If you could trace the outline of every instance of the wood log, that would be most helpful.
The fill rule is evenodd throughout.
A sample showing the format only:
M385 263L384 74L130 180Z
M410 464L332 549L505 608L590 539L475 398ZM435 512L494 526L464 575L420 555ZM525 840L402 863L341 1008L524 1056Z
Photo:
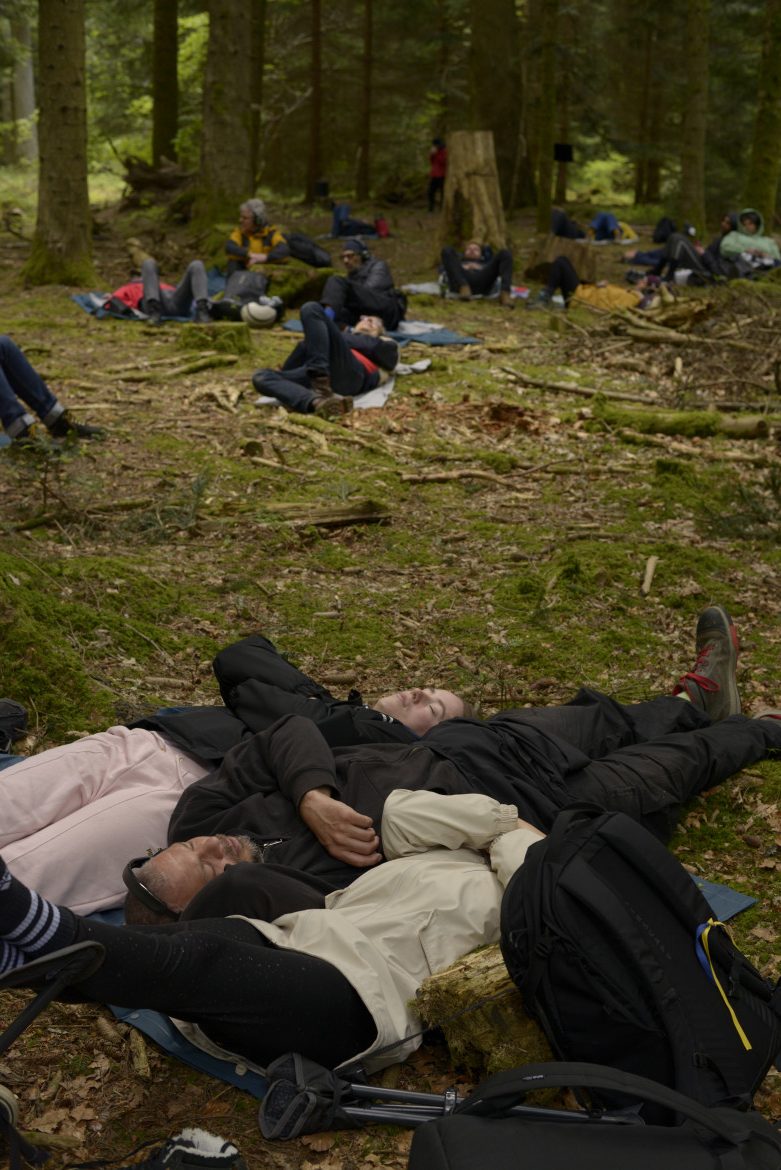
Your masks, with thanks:
M458 248L466 241L473 238L496 249L505 247L507 243L507 232L495 157L493 133L489 131L455 131L448 136L448 163L436 259L438 263L440 250L447 244Z
M560 393L566 393L584 397L592 397L601 396L608 399L653 405L654 399L648 395L640 395L589 387L585 387L573 382L557 382L535 377L526 373L507 366L500 366L501 370L523 384Z
M642 433L651 433L684 436L708 436L720 434L736 439L766 438L769 433L768 421L762 416L731 416L712 411L679 411L657 410L614 406L606 401L595 404L595 416L613 427L632 430Z
M305 524L328 528L338 528L354 524L369 523L385 524L390 522L392 515L390 511L371 499L354 500L343 506L334 505L319 508L307 503L270 502L263 505L265 510L280 517L284 524Z
M524 1013L520 993L510 979L498 946L494 945L473 952L425 981L418 995L416 1005L425 1023L442 1030L454 1062L489 1074L526 1063L553 1060L549 1045L539 1026Z

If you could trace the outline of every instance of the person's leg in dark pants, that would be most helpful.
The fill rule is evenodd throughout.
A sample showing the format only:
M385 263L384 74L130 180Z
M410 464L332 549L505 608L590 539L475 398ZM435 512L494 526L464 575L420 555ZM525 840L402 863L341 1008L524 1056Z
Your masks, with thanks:
M551 297L559 288L567 304L580 283L577 273L568 257L560 256L551 263L551 269L546 286L546 290Z
M313 377L328 377L333 390L342 395L357 395L362 391L364 382L364 367L352 356L347 337L326 314L322 305L315 302L308 302L301 308L301 321L304 331L308 370Z
M14 879L0 860L0 970L6 971L82 940L98 940L105 948L105 959L99 970L69 991L90 1001L153 1009L200 1025L211 1040L262 1065L289 1051L298 1051L330 1067L357 1054L374 1041L377 1029L362 1001L342 974L328 962L299 953L275 948L247 921L232 918L183 922L157 927L113 927L78 917L68 910L49 903Z
M720 784L741 770L766 757L771 750L781 749L781 722L771 719L750 719L741 715L735 715L710 726L623 748L567 777L566 783L573 802L586 801L611 811L624 811L663 840L667 840L678 819L682 805L698 793Z
M256 371L252 378L253 385L260 394L277 398L283 406L292 411L303 413L311 412L313 402L316 396L308 369L304 368L279 370L265 369Z
M153 258L149 257L142 262L141 273L143 288L143 296L139 307L146 313L153 317L161 315L162 311L160 276L158 264Z
M8 435L13 438L25 431L34 421L32 414L25 410L25 405L48 426L65 410L37 372L28 361L19 347L7 335L0 337L0 422Z
M189 264L184 275L173 291L164 291L162 301L166 314L170 316L189 317L191 313L193 302L200 308L206 305L208 296L208 281L205 267L202 261L196 260Z
M499 279L501 291L506 292L510 291L512 280L512 253L505 248L496 253L478 269L467 272L469 282L473 292L480 295L486 295L492 292L497 281Z
M474 272L470 270L469 275L463 266L461 256L455 248L449 246L442 249L441 256L441 262L451 291L462 295L471 294L472 286L468 276L474 276Z
M394 293L374 290L356 282L348 281L345 304L346 315L351 325L355 325L362 315L380 316L386 330L395 330L403 317L404 307Z

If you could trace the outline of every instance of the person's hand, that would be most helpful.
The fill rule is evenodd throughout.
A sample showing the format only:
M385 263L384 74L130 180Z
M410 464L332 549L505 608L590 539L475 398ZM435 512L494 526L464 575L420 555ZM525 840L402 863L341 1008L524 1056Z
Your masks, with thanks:
M256 253L250 252L248 258L250 264L261 264L267 262L268 256L266 253Z
M529 831L535 834L540 838L543 838L547 835L541 831L535 826L528 822L518 817L517 828Z
M383 859L379 851L379 839L374 830L371 818L358 813L348 805L331 796L327 789L320 788L311 790L304 795L298 807L300 817L331 856L349 865L364 868L378 864Z
M482 266L477 262L468 262L463 262L462 267L469 270L477 270Z

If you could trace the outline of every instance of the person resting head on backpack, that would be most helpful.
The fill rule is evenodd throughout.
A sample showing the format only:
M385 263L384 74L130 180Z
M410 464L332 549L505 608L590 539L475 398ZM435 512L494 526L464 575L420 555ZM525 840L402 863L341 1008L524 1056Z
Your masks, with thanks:
M737 227L727 233L722 237L719 250L721 257L729 261L735 261L741 256L758 263L771 261L781 265L781 253L773 237L764 234L765 226L761 213L751 207L739 211Z

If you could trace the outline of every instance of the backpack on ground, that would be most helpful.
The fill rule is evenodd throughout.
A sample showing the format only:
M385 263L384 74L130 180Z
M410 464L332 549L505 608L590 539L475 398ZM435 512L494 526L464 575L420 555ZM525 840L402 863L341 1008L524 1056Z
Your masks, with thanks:
M726 1107L708 1108L650 1080L596 1065L550 1063L530 1065L492 1076L448 1115L421 1125L413 1135L408 1170L516 1170L520 1167L543 1167L547 1170L651 1170L705 1170L776 1170L781 1164L781 1132L758 1113L745 1113ZM568 1111L539 1110L540 1116L514 1114L519 1101L531 1091L564 1086L608 1093L619 1091L635 1100L648 1102L683 1119L679 1126L644 1125L635 1113L620 1115L583 1113L575 1117Z
M714 920L708 904L678 860L644 828L625 815L578 807L559 813L549 837L531 847L522 866L507 885L501 909L501 948L509 973L523 995L525 1010L542 1025L555 1054L564 1060L592 1062L648 1077L704 1104L746 1107L781 1048L781 987L764 979L734 944L726 927ZM660 1121L651 1106L649 1120Z

